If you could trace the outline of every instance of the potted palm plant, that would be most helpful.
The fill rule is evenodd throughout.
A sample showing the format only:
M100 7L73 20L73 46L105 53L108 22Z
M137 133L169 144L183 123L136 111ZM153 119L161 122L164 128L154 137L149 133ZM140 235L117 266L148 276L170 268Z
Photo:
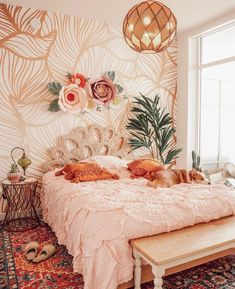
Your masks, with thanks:
M133 112L133 116L128 119L127 130L129 131L131 138L130 136L129 142L133 149L146 148L151 156L159 161L164 165L172 165L178 156L182 149L180 148L177 149L173 140L173 137L176 131L175 127L173 125L173 121L170 115L166 110L166 108L161 108L160 103L160 96L156 95L153 99L148 98L142 94L140 95L142 96L134 98L133 107L131 111Z

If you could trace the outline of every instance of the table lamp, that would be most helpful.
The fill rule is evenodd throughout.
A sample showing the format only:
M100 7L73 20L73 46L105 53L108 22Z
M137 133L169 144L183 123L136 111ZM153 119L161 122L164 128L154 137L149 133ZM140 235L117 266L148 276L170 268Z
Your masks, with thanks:
M21 147L17 147L19 146L15 147L11 150L11 157L15 165L16 163L16 162L13 156L13 152L16 150L22 150L23 154L22 155L18 160L18 162L17 162L19 166L23 169L24 175L24 180L26 177L26 170L29 166L31 164L31 160L26 156L25 150Z

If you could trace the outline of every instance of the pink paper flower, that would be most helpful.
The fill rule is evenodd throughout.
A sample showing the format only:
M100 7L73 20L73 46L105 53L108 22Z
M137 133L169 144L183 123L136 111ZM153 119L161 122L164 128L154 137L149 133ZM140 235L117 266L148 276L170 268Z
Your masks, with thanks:
M95 80L91 82L89 88L91 96L96 103L104 105L108 105L117 95L117 89L110 78L105 76L103 76L99 79Z
M77 84L70 84L70 85L62 87L59 94L59 100L58 104L59 104L61 110L66 111L73 113L81 112L85 110L87 106L88 102L87 94L86 90L80 87L79 88Z

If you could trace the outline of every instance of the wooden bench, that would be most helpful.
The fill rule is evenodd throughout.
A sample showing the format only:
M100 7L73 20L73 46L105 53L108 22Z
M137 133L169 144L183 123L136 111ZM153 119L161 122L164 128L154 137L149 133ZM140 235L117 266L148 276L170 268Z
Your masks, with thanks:
M175 268L181 266L181 270L192 267L229 254L234 253L235 243L235 216L232 216L205 223L200 224L178 230L149 237L144 237L130 241L133 248L133 254L135 258L135 271L134 273L135 289L140 289L141 281L141 259L143 259L152 266L152 270L154 277L154 289L162 289L163 280L162 277L167 275L172 272L169 268ZM187 264L187 266L182 266L183 264Z

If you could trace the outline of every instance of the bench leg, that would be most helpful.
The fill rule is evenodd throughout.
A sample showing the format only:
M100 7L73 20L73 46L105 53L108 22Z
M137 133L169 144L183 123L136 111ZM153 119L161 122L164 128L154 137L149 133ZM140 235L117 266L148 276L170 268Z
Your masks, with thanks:
M162 278L165 273L165 269L164 269L160 267L160 268L156 266L154 266L152 267L152 271L153 273L155 278L154 279L154 289L162 289L163 281L163 279Z
M138 253L137 253L135 249L134 248L133 253L135 260L135 266L134 275L135 289L141 289L141 258Z

